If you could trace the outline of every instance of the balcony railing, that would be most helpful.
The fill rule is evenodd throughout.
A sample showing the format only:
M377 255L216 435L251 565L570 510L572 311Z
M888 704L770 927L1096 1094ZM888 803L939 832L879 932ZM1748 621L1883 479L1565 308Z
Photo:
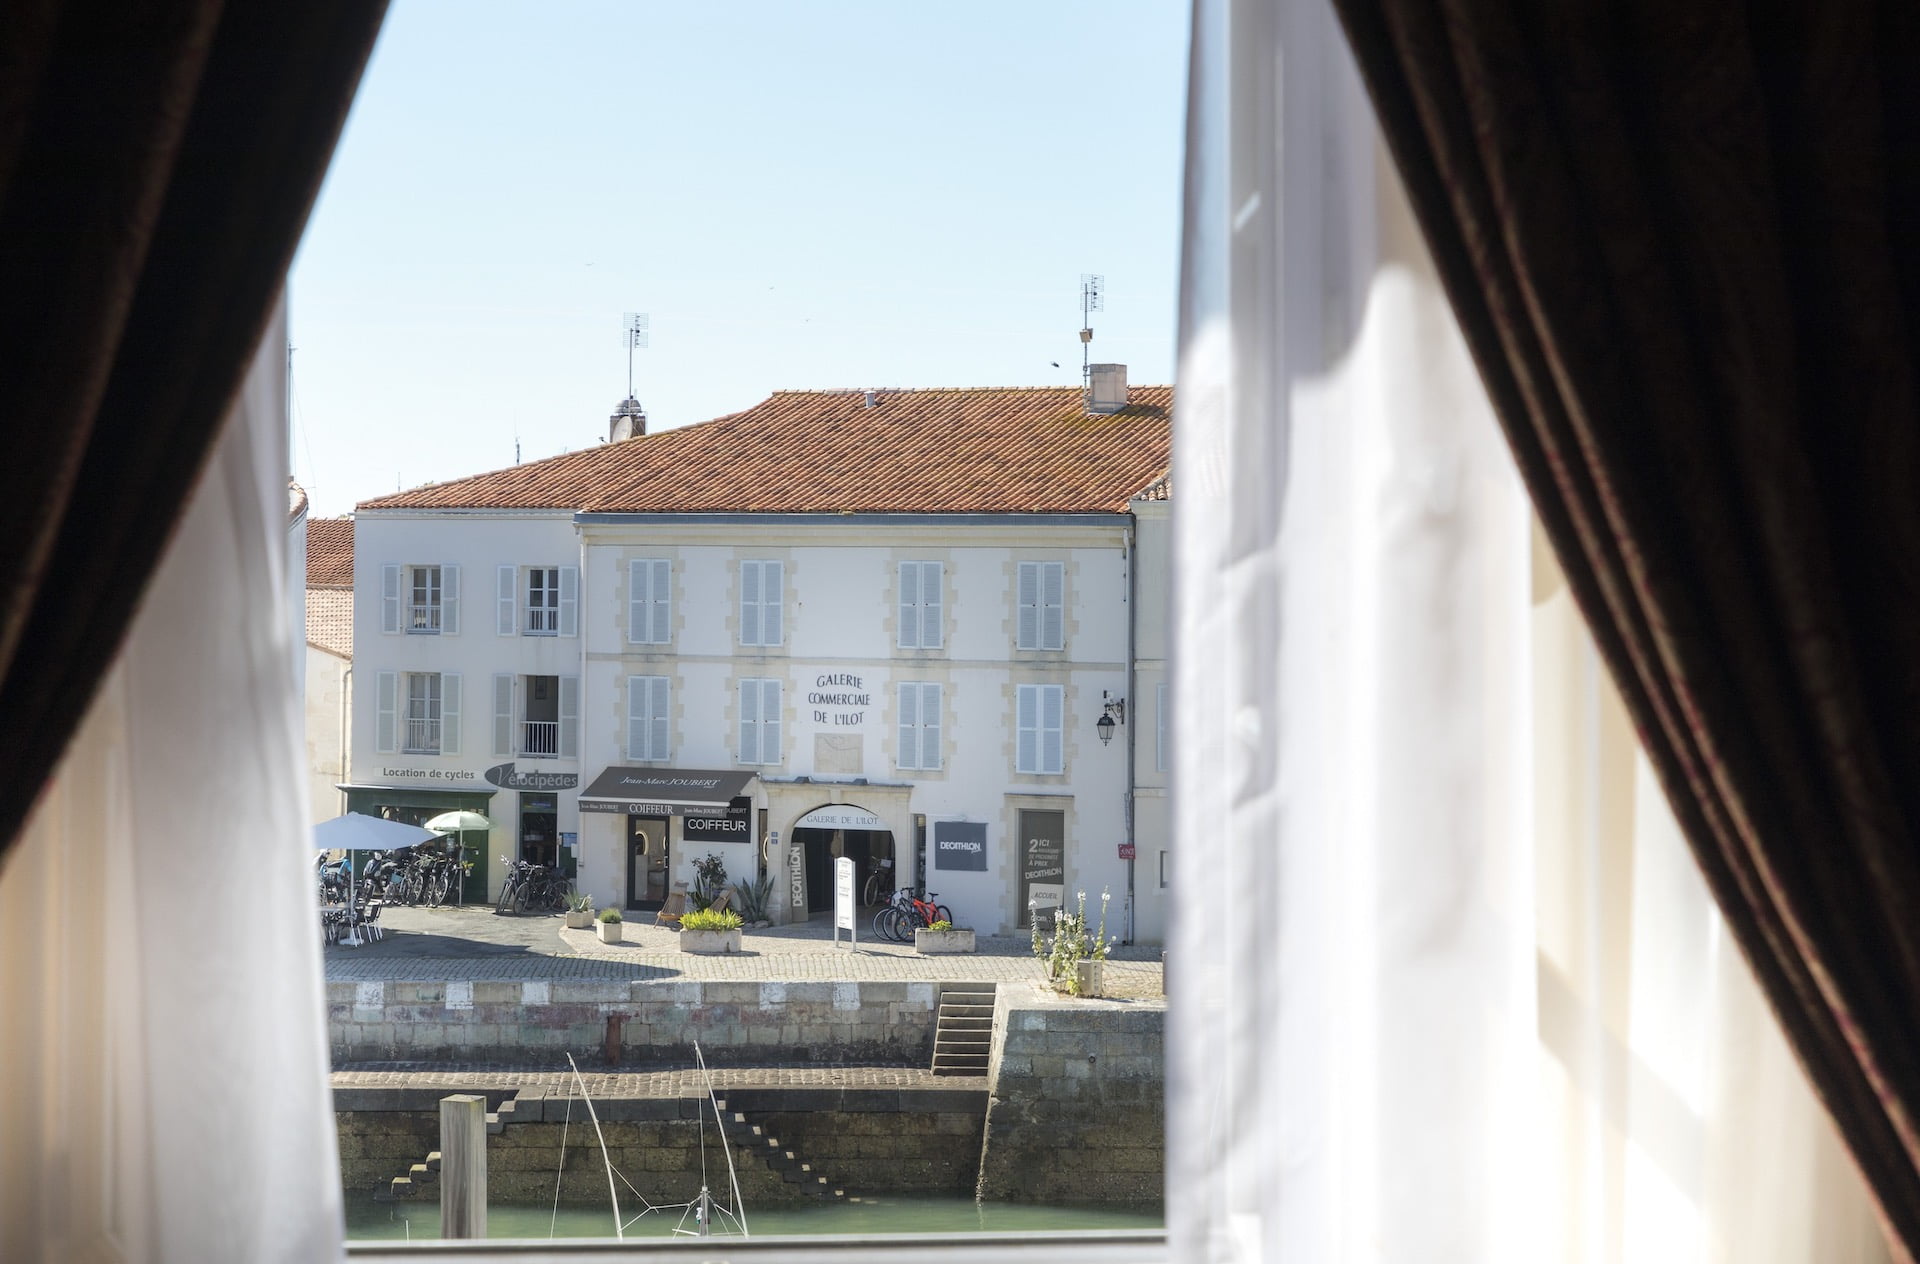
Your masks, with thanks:
M526 757L539 758L557 757L559 725L557 721L530 721L523 721L523 737L521 754Z
M405 720L403 752L413 754L438 754L441 748L441 721L437 718L417 718L409 716Z
M439 634L441 630L441 608L439 604L410 604L408 607L407 632L421 634Z

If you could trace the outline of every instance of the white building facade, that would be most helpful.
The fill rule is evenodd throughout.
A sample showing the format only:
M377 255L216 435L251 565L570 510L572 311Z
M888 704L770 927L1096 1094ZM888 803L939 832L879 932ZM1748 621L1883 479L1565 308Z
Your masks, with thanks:
M1140 575L1142 557L1165 569L1165 502L1130 502L1163 468L1164 387L1146 416L1100 423L1098 443L1126 457L1096 493L1072 488L1058 510L977 509L965 490L910 496L928 509L827 508L872 498L857 488L788 495L804 509L721 509L683 489L629 509L595 489L632 484L648 471L685 473L698 443L762 461L786 425L780 416L710 423L362 504L356 515L351 806L414 820L456 806L487 815L486 876L467 897L498 889L501 856L562 864L597 902L641 913L659 906L702 856L718 855L736 885L767 881L774 921L820 916L830 910L832 861L851 856L862 888L870 875L931 888L959 923L989 934L1027 926L1030 909L1109 891L1108 933L1154 941L1163 933L1164 749L1154 740L1162 698L1139 699L1135 662L1144 643L1164 680L1164 574ZM869 482L912 458L891 434L858 434L885 410L853 397L802 397L804 410L853 410L830 427L871 469ZM978 406L965 392L908 392L886 424L937 424L942 409ZM967 442L986 449L1011 440L974 421ZM762 476L730 470L735 489L732 498ZM1046 458L1077 470L1078 449ZM1091 443L1069 425L1059 443Z

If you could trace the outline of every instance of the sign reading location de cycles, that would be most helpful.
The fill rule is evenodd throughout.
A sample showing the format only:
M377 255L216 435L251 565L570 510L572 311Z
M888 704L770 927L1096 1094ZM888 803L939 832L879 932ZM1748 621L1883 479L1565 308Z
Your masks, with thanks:
M935 820L933 824L935 868L947 870L983 871L987 869L985 823L944 820Z

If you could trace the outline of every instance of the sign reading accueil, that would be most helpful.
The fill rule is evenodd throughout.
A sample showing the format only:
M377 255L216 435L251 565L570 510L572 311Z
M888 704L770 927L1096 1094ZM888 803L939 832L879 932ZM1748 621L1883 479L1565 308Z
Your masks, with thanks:
M1043 929L1051 928L1054 912L1064 901L1064 812L1053 810L1023 810L1019 813L1021 863L1020 904L1021 927L1031 925L1027 917L1030 910Z
M987 869L986 850L986 823L943 820L933 822L935 868L946 870L984 871Z

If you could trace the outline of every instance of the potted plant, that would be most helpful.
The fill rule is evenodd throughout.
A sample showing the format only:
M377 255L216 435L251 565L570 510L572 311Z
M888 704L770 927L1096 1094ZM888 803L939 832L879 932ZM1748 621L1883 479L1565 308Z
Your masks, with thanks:
M967 928L955 928L949 921L939 920L926 927L915 929L914 944L917 953L928 955L971 953L976 950L975 930Z
M593 928L594 920L593 902L589 894L582 893L574 893L567 896L567 907L565 917L566 928L580 930Z
M732 910L708 910L688 911L680 920L679 947L682 952L701 954L718 954L740 952L742 917Z
M1094 934L1088 934L1084 892L1077 893L1077 910L1068 913L1063 907L1055 911L1051 936L1043 935L1037 916L1033 920L1032 947L1046 971L1048 984L1058 991L1077 997L1098 997L1104 995L1104 963L1112 941L1105 935L1105 920L1111 894L1103 889L1099 927Z
M614 907L608 907L600 910L598 914L598 932L601 942L608 944L617 944L623 942L623 919L621 911Z

